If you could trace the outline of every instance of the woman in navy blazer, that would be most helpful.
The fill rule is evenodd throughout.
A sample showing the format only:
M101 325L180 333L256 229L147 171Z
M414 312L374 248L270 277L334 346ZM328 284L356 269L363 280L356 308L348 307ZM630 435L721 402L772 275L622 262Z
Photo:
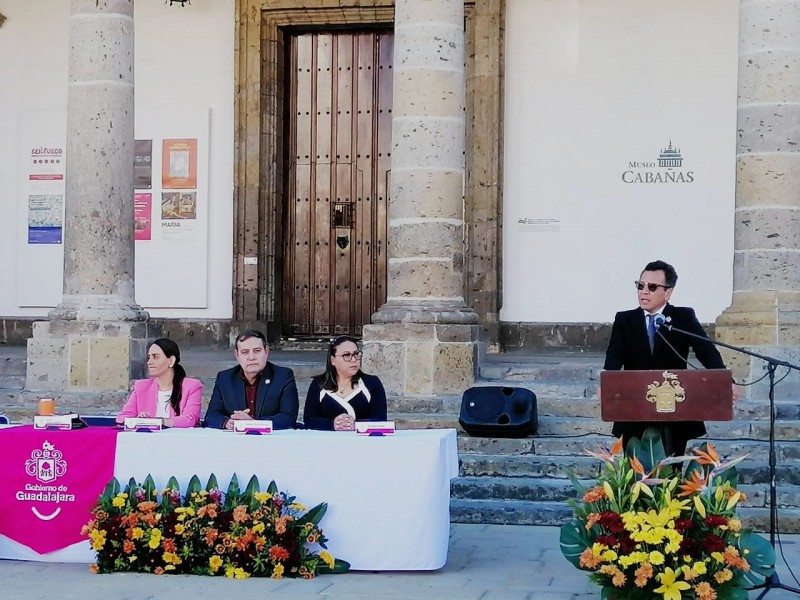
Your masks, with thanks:
M167 338L161 338L154 341L148 349L147 365L151 378L146 380L138 380L134 382L133 390L127 402L116 418L116 423L122 423L126 417L162 417L165 427L194 427L199 423L200 417L203 384L198 380L186 377L186 372L180 364L180 353L177 343Z
M308 429L325 430L354 430L356 420L368 420L381 421L387 419L387 406L385 390L378 377L365 374L361 370L361 352L354 337L340 336L331 342L328 353L325 373L314 378L309 386L303 414L303 422Z

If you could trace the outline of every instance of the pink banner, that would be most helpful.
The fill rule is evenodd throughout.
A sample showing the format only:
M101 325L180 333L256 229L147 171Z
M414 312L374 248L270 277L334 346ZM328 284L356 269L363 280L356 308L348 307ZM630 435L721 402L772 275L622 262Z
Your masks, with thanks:
M92 428L70 431L36 431L30 426L0 429L0 478L0 533L42 554L61 549L86 539L81 535L81 529L92 517L90 511L104 487L113 476L117 430L110 428Z

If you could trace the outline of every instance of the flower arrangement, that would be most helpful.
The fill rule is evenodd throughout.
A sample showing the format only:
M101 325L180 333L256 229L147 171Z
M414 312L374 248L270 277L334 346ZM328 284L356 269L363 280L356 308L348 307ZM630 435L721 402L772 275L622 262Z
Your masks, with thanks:
M587 452L604 463L595 486L588 489L569 473L581 501L569 500L576 517L562 526L560 541L563 555L579 569L589 572L592 580L602 587L602 599L681 600L747 600L747 587L761 584L774 571L775 557L773 548L765 539L744 529L736 514L737 505L744 499L744 494L736 489L738 478L735 465L747 456L722 461L711 443L705 443L689 456L666 458L658 432L648 428L641 440L632 439L623 455L621 438L610 451Z
M149 474L141 485L132 478L123 490L116 478L109 482L92 512L94 517L83 529L97 555L97 561L91 570L101 573L124 571L210 575L224 575L230 578L246 578L252 576L313 578L316 574L346 572L350 564L332 556L326 549L327 540L319 526L328 506L323 503L309 510L286 493L278 491L274 481L262 492L254 475L242 493L235 474L223 495L213 474L204 489L197 476L193 476L183 497L175 476L170 479L165 490L159 495Z

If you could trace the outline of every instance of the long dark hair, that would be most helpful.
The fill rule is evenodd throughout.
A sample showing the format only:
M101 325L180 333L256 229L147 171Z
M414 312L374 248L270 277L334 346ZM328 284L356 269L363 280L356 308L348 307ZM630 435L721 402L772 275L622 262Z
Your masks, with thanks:
M168 338L159 338L152 342L151 346L156 345L162 350L167 358L175 357L175 362L173 366L173 382L170 403L176 415L180 415L180 402L182 395L182 383L186 375L185 369L180 364L180 351L177 343Z
M356 339L350 336L342 335L331 341L326 359L326 367L324 375L324 379L322 385L322 389L335 392L338 388L338 378L336 369L331 362L331 358L336 355L336 349L345 342L353 342L358 348L358 343ZM360 368L352 378L352 383L355 385L364 375Z

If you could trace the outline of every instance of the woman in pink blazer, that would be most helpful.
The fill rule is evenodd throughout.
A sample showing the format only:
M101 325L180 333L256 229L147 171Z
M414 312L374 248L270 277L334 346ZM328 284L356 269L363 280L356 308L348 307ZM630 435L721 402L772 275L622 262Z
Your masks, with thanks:
M161 417L165 427L195 427L199 423L201 410L202 384L199 380L187 377L184 368L179 364L180 352L177 343L167 338L161 338L154 341L148 349L147 364L151 378L146 380L138 380L134 382L133 390L127 402L115 419L121 425L126 417Z

